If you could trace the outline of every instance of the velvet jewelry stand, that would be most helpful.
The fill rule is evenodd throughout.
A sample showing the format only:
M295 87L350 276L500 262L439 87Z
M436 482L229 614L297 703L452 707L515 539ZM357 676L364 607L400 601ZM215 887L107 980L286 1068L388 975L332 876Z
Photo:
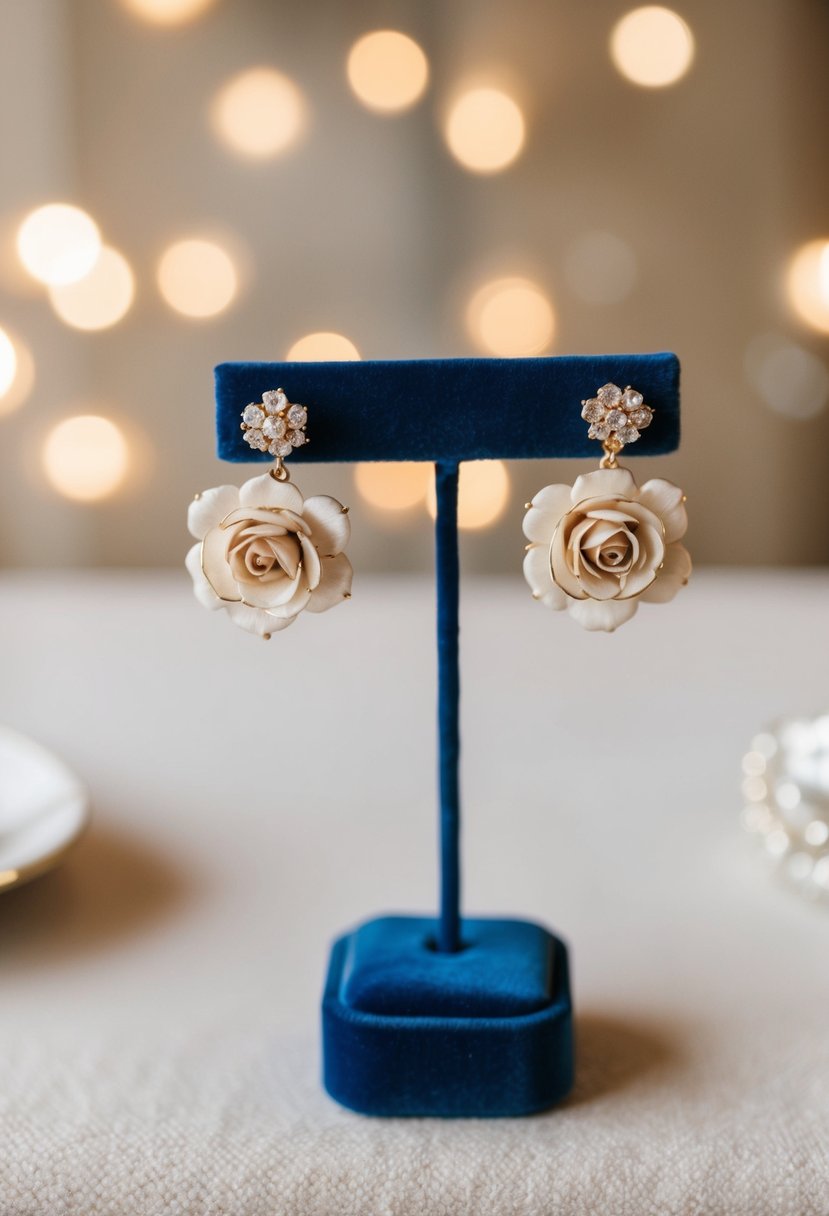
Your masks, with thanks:
M457 500L459 465L463 460L580 457L598 459L599 445L588 439L579 404L606 382L636 386L656 415L636 447L636 456L674 451L679 441L679 364L673 353L647 355L579 356L536 359L320 363L226 363L216 369L218 455L231 462L272 461L268 455L252 453L240 431L240 412L269 389L283 387L291 401L308 405L310 444L290 457L290 468L310 462L377 461L429 461L435 463L439 762L440 907L438 917L384 916L370 920L339 937L332 949L322 1005L324 1083L331 1097L357 1112L385 1116L519 1116L546 1109L567 1095L573 1080L572 1018L566 946L541 925L514 919L460 919L459 705Z

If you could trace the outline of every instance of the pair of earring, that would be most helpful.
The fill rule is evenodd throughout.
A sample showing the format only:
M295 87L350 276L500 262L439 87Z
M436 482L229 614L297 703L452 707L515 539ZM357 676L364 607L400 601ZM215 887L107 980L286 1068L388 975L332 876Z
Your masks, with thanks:
M598 470L577 477L575 484L544 486L526 506L524 574L534 598L553 610L565 610L586 629L611 632L635 614L640 602L667 603L688 580L691 570L690 555L680 542L687 527L684 493L667 480L652 479L639 488L630 472L618 465L618 455L650 425L654 413L637 390L608 383L582 403L582 417L590 424L589 437L602 442L603 454ZM291 403L282 389L264 392L262 402L249 404L242 413L241 429L252 450L273 454L276 463L268 473L250 479L240 487L220 486L198 494L188 510L188 527L197 540L185 559L198 600L210 609L224 608L236 625L266 638L291 624L304 609L320 613L351 597L352 568L344 550L351 534L347 507L328 495L305 498L292 481L283 460L306 443L307 407Z

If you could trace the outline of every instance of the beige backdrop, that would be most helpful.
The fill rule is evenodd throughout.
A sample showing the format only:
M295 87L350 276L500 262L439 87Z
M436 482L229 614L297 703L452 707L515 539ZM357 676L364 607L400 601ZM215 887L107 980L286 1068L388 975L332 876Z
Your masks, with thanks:
M646 466L687 486L692 516L690 543L698 562L821 563L829 561L829 417L825 409L807 422L792 416L785 385L771 409L746 372L746 358L766 335L777 335L822 358L825 340L797 320L783 292L784 266L797 245L829 233L825 147L829 10L816 0L704 0L678 8L696 36L697 56L689 75L673 88L646 91L623 81L608 61L607 33L628 5L602 0L460 0L399 2L218 0L197 22L168 31L141 24L113 0L2 0L0 51L0 322L24 336L36 357L37 387L25 406L0 420L0 561L8 565L177 564L187 545L182 509L195 489L239 476L212 457L211 368L217 360L281 357L296 338L311 330L340 330L369 358L474 354L461 317L464 297L489 273L526 274L549 291L558 321L552 353L674 349L684 363L684 438L681 454ZM29 207L66 197L88 208L137 271L137 303L119 327L96 335L68 330L21 272L12 251L15 227ZM268 62L293 76L309 100L308 136L286 156L260 165L239 161L218 145L205 116L215 91L234 71ZM480 71L507 75L527 112L528 147L511 169L492 178L467 174L447 154L439 126L446 101L461 76ZM122 425L133 445L133 471L121 494L95 506L72 504L48 488L38 452L46 427L66 414L104 412ZM243 289L235 307L212 321L190 322L169 311L154 285L154 265L168 241L195 231L221 233L243 266ZM344 56L358 34L389 25L414 35L429 55L432 82L423 102L408 114L382 119L358 105L345 85ZM426 568L431 545L429 520L422 511L395 518L361 505L348 468L318 467L303 474L303 484L352 502L356 568ZM634 250L638 272L633 292L617 304L587 304L573 281L573 244L593 229L613 232ZM511 466L510 508L496 525L465 540L469 569L508 570L520 560L522 503L540 484L576 473L571 464Z

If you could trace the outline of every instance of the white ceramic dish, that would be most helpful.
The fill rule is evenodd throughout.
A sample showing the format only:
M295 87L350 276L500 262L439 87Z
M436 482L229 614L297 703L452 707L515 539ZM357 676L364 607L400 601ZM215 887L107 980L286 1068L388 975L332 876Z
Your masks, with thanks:
M60 862L86 826L89 816L88 792L70 770L54 755L32 740L4 727L0 727L0 892L17 886L49 870Z

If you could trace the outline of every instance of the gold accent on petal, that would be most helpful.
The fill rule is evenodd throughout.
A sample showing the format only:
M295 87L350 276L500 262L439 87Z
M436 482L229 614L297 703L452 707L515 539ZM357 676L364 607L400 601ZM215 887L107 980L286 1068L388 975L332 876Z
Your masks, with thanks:
M232 600L220 595L212 583L205 570L203 557L204 549L204 542L202 541L199 547L200 568L204 577L214 594L221 603L246 603L241 597L236 600Z
M272 635L270 633L266 633L262 635L262 639L267 641L271 640Z
M202 497L202 494L203 493L199 492L194 495L193 501L200 501Z

